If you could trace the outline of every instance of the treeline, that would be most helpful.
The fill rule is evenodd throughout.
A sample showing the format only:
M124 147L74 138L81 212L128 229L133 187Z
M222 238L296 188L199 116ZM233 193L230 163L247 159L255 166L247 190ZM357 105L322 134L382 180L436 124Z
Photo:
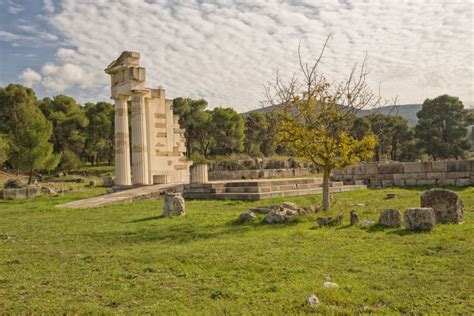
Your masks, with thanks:
M27 171L32 175L35 170L54 170L69 171L78 169L86 163L93 164L112 164L114 160L114 109L112 104L104 102L87 103L82 106L69 96L59 95L52 98L37 99L34 90L15 84L0 89L0 165L15 170ZM473 114L465 109L461 101L455 97L445 95L432 99L428 99L424 102L422 110L417 114L419 121L415 127L410 127L405 119L399 116L390 116L376 113L350 121L352 135L360 139L369 134L375 134L378 142L375 151L375 160L384 160L411 161L422 158L431 159L464 158L470 148L470 143L467 139L467 127L474 122ZM230 108L215 108L209 111L206 100L194 100L187 98L178 98L173 100L173 110L180 118L181 127L185 128L186 146L189 158L196 162L201 161L217 156L228 156L234 154L246 154L253 157L279 155L292 156L293 152L278 143L275 135L279 124L275 112L253 112L243 115Z
M453 158L458 159L466 157L471 145L467 137L468 133L468 126L474 124L474 116L472 112L465 109L463 104L458 98L447 95L443 95L433 99L426 99L421 110L417 113L418 121L417 126L411 127L406 119L398 115L386 115L375 112L366 116L359 117L350 123L352 135L359 139L371 134L377 136L377 144L374 155L376 161L388 160L401 161L448 159ZM180 125L186 129L187 147L188 154L192 159L207 158L218 155L226 155L244 153L253 157L261 156L282 155L293 156L290 150L279 144L275 136L278 124L278 119L273 111L259 112L251 112L245 115L239 114L231 108L216 108L212 110L206 110L207 102L203 100L194 100L187 98L176 98L173 103L175 113L180 115Z
M87 103L83 106L79 105L73 98L63 95L38 100L34 91L21 85L11 84L4 88L0 88L0 165L5 165L12 169L28 171L30 175L30 181L34 170L59 170L68 171L78 169L86 162L93 164L104 162L111 164L114 158L114 109L112 104L101 102L95 104Z

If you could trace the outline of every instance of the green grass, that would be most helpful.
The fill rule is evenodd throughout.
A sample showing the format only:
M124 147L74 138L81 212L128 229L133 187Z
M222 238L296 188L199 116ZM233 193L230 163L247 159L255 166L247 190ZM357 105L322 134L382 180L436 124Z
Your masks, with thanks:
M51 198L44 197L31 201L0 201L0 314L101 313L203 314L207 315L230 314L303 314L307 313L342 314L367 313L386 314L401 313L474 314L474 187L459 191L466 205L465 223L460 225L438 225L431 233L409 233L402 229L358 228L345 225L319 229L314 224L317 214L303 216L296 223L279 225L251 224L238 226L233 223L239 213L252 206L291 201L303 206L321 203L318 195L253 202L221 201L187 201L187 216L180 218L161 218L162 201L147 201L82 210L58 209L53 205L105 192L103 188L73 190L69 195ZM420 190L394 189L390 190L368 190L334 195L332 214L344 212L347 225L349 210L356 209L361 219L375 220L384 208L393 207L402 209L419 205ZM322 303L315 312L304 304L309 293L317 294ZM329 278L340 285L339 289L324 289L321 284ZM396 192L397 199L383 200L386 192Z

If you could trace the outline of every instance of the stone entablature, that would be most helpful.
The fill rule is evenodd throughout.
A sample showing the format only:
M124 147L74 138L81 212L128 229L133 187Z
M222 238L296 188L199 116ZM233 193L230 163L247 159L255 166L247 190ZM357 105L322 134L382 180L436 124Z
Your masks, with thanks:
M335 181L342 181L345 183L351 184L362 181L370 187L385 187L398 186L402 187L407 186L425 186L434 185L443 186L447 185L466 186L474 184L474 160L449 160L445 161L419 162L407 162L403 163L399 162L391 163L370 163L347 167L343 171L335 170L332 177Z
M115 184L119 187L127 187L133 185L149 185L154 184L154 179L162 178L156 176L164 175L172 183L189 183L189 167L191 163L187 161L183 132L178 123L178 116L173 114L172 107L172 100L166 99L165 90L161 88L145 88L146 73L145 68L140 66L140 52L123 52L118 59L112 62L104 71L111 76L111 91L112 97L115 101L115 159L116 177ZM129 144L128 103L131 102L131 125L132 129L131 144Z

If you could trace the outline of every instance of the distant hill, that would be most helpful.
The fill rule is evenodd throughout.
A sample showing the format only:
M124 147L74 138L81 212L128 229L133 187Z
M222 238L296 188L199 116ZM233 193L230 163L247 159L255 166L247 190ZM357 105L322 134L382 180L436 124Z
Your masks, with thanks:
M410 126L416 125L417 121L416 113L421 110L422 104L407 104L403 105L399 105L395 106L391 105L372 110L363 110L358 113L362 116L368 115L374 112L378 113L394 115L399 115L408 120ZM255 112L265 113L273 110L274 106L270 106L268 107L260 108L243 113L244 116L250 113Z
M379 113L387 115L399 115L407 120L410 126L416 126L418 119L416 115L422 108L422 104L405 104L403 105L399 105L395 106L391 105L383 107L378 108L373 110L363 110L359 112L361 116L368 115L372 113Z
M405 104L403 105L391 105L375 109L371 109L361 110L359 113L360 116L365 116L375 112L375 113L379 113L387 115L399 115L404 118L408 121L409 126L416 126L418 119L416 115L422 108L422 104ZM270 107L265 107L257 109L242 113L244 116L250 113L255 112L265 113L273 110L274 106L268 106ZM471 111L474 111L474 108L466 108Z

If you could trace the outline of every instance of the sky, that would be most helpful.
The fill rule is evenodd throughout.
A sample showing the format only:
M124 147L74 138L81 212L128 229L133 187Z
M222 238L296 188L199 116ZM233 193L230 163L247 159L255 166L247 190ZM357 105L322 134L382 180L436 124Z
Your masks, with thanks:
M169 98L181 97L204 98L209 102L209 107L232 107L241 112L258 108L264 99L264 86L273 80L277 71L285 78L298 72L298 46L301 42L303 60L310 62L316 60L328 34L330 39L321 64L321 70L329 80L337 81L346 79L353 65L361 62L367 52L369 69L368 82L373 90L386 99L398 98L398 104L419 103L442 94L458 96L467 107L474 107L474 29L473 22L474 0L295 0L290 1L266 0L0 0L0 87L12 83L20 83L35 89L39 97L67 94L82 102L110 101L110 80L103 70L125 50L141 52L141 65L146 68L148 87L163 86Z

